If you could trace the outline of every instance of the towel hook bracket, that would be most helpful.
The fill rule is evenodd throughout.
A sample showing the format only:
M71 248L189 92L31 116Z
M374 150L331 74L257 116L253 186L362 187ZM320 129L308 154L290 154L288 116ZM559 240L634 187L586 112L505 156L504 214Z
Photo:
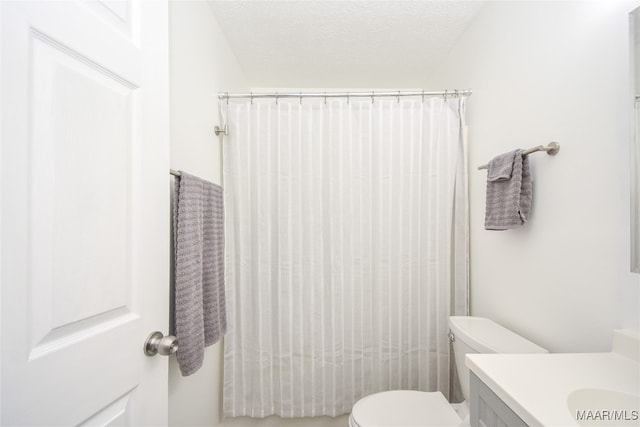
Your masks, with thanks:
M559 153L560 147L559 143L555 142L550 142L546 148L545 151L546 151L548 155L555 155Z

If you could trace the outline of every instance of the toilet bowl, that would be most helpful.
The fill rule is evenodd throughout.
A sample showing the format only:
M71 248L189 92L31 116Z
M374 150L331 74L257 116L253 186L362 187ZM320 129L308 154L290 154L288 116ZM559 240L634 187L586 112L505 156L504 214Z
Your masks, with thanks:
M350 427L388 426L402 427L415 426L459 426L462 420L441 392L426 392L403 390L395 390L376 393L362 398L353 406L349 421Z
M465 354L470 353L546 353L546 350L486 318L466 316L454 316L449 318L450 337L453 343L454 356L465 401L455 409L440 392L427 392L404 390L387 391L373 394L364 397L354 404L349 419L349 427L448 426L460 426L468 425L468 415L465 420L465 408L469 393L469 372L465 365Z

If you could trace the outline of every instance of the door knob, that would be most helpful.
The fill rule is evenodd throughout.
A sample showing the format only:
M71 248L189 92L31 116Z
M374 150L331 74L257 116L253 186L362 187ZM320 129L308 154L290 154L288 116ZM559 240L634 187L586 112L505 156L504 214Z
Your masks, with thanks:
M148 356L154 356L158 354L166 356L176 353L178 349L178 339L174 336L170 335L164 336L160 331L155 331L149 335L144 344L144 353Z

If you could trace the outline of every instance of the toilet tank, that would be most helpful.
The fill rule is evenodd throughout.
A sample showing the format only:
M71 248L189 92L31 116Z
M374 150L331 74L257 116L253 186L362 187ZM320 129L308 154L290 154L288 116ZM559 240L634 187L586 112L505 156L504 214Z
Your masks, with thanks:
M467 316L453 316L449 318L450 337L453 342L453 348L457 371L465 400L469 398L469 373L465 363L465 356L469 353L500 353L504 354L525 353L547 353L547 350L518 335L487 318Z

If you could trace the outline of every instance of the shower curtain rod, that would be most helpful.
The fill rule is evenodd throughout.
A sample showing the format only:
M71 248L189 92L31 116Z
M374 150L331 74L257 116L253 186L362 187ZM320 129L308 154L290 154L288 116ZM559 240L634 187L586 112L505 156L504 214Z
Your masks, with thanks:
M228 105L230 99L235 99L248 98L252 100L260 98L276 98L276 104L279 98L299 98L301 103L303 98L324 98L325 102L327 98L335 98L340 97L349 99L357 97L370 98L373 103L374 97L396 97L398 101L400 97L411 96L421 96L423 100L425 96L431 96L456 97L469 96L473 93L471 89L466 89L462 90L454 89L455 90L434 91L428 92L423 90L419 91L399 91L343 92L287 92L255 93L251 92L247 93L236 93L222 92L218 93L218 98L220 102L226 99ZM214 132L216 136L223 135L228 135L228 129L226 123L223 127L215 125Z
M442 96L449 97L470 96L472 93L472 89L456 90L448 90L431 92L423 91L384 91L378 92L374 91L370 92L289 92L255 93L251 92L247 93L234 93L224 92L218 93L218 100L230 99L247 98L253 99L262 98L329 98L344 97L348 98L357 97L384 97L419 96Z

